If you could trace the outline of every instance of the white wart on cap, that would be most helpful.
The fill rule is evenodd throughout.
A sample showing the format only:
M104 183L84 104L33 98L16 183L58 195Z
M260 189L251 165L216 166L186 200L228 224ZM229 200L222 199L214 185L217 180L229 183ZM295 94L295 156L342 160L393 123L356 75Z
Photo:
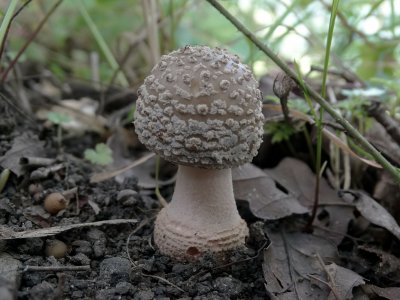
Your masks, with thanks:
M229 168L249 162L255 156L260 145L263 131L263 117L261 109L261 94L258 88L258 84L248 67L240 62L238 57L229 53L223 49L200 46L187 46L162 57L161 60L153 69L140 88L135 115L135 127L141 142L165 159L177 164L216 169Z

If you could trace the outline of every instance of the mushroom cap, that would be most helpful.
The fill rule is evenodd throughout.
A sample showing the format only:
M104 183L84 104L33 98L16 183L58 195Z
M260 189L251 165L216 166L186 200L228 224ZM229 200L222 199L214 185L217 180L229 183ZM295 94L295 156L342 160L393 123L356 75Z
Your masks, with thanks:
M138 91L139 97L136 104L135 119L135 130L141 142L150 150L155 152L168 161L178 164L204 168L222 169L238 166L250 161L256 154L262 140L264 117L262 113L261 93L258 88L258 84L247 65L241 63L237 55L230 54L226 49L212 48L205 46L186 46L161 57L161 61L155 66Z

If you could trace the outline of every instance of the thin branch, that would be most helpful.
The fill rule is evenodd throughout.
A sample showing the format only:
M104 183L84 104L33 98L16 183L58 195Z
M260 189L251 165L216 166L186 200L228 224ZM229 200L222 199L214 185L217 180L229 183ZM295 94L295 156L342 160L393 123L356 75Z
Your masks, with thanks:
M35 266L27 265L23 270L23 272L55 272L74 271L90 271L91 269L90 265L78 266Z
M398 183L400 183L400 172L373 146L344 118L316 91L307 83L305 81L303 84L305 94L306 92L329 113L334 119L338 123L343 126L344 129L373 157L380 163L383 168L391 174ZM232 15L216 0L206 0L212 5L240 31L274 62L301 87L301 80L293 70L267 46L265 45L254 35L239 21Z
M328 278L330 285L329 283L329 288L330 286L332 292L337 300L343 300L343 298L341 297L339 292L335 283L335 280L332 275L327 268L323 260L317 251L316 256L318 261L321 267L325 272Z

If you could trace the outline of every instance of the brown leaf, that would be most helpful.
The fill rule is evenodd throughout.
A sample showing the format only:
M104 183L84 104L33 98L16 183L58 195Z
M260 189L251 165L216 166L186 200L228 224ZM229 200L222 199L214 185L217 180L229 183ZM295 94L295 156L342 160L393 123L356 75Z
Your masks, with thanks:
M348 190L341 193L343 196L342 198L347 202L355 205L357 209L361 214L365 218L372 223L379 226L383 227L389 231L400 240L400 228L396 221L390 213L383 207L377 202L362 191L354 191Z
M334 282L330 283L336 286L335 290L339 295L334 295L333 291L328 295L328 300L333 300L337 299L337 296L341 299L352 299L353 294L352 293L353 288L357 286L361 285L365 283L362 277L353 271L337 265L334 263L326 266L326 270L329 272L330 278Z
M271 220L282 218L294 214L303 214L308 212L309 210L298 202L296 198L291 195L284 192L277 188L275 182L260 169L251 164L245 164L247 165L232 169L233 183L235 198L240 200L244 200L249 202L250 209L254 215L262 219Z
M314 203L315 175L305 163L299 160L292 158L284 158L276 168L272 169L265 169L265 172L269 175L289 192L289 194L295 197L302 206L311 209ZM329 214L329 218L325 224L316 219L316 224L325 228L319 229L320 234L329 238L339 244L347 232L348 224L353 217L353 207L348 205L338 196L336 191L332 189L324 179L320 179L319 200L320 206Z
M44 142L39 141L37 137L33 137L27 133L23 133L23 134L15 138L11 149L5 153L5 155L0 158L0 166L6 169L10 169L13 173L19 176L23 173L19 162L21 157L45 157L43 148Z
M299 160L288 157L283 159L277 167L273 169L265 169L264 171L296 197L302 205L311 208L314 202L315 175L305 163ZM330 204L328 205L336 204L340 205L344 203L342 199L337 194L328 184L323 178L320 182L320 204Z
M315 277L324 278L325 275L316 254L323 256L323 261L330 262L337 259L336 247L326 239L308 234L298 233L286 233L282 231L278 233L269 231L268 236L271 240L271 244L264 252L264 258L263 269L267 292L272 299L326 299L330 292L329 287L315 282Z

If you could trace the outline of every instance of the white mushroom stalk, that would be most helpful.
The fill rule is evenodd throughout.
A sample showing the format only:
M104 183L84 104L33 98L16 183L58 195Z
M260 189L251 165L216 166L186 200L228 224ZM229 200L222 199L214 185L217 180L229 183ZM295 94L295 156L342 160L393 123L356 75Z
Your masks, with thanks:
M240 218L234 200L230 168L249 162L256 154L262 140L264 118L261 109L261 95L257 83L248 67L240 62L238 57L223 49L200 46L187 46L162 57L160 62L155 66L139 90L135 116L135 129L142 143L165 159L180 165L174 194L171 203L159 213L155 226L155 242L163 253L179 259L194 258L206 252L218 253L234 249L244 244L248 230L244 221Z

